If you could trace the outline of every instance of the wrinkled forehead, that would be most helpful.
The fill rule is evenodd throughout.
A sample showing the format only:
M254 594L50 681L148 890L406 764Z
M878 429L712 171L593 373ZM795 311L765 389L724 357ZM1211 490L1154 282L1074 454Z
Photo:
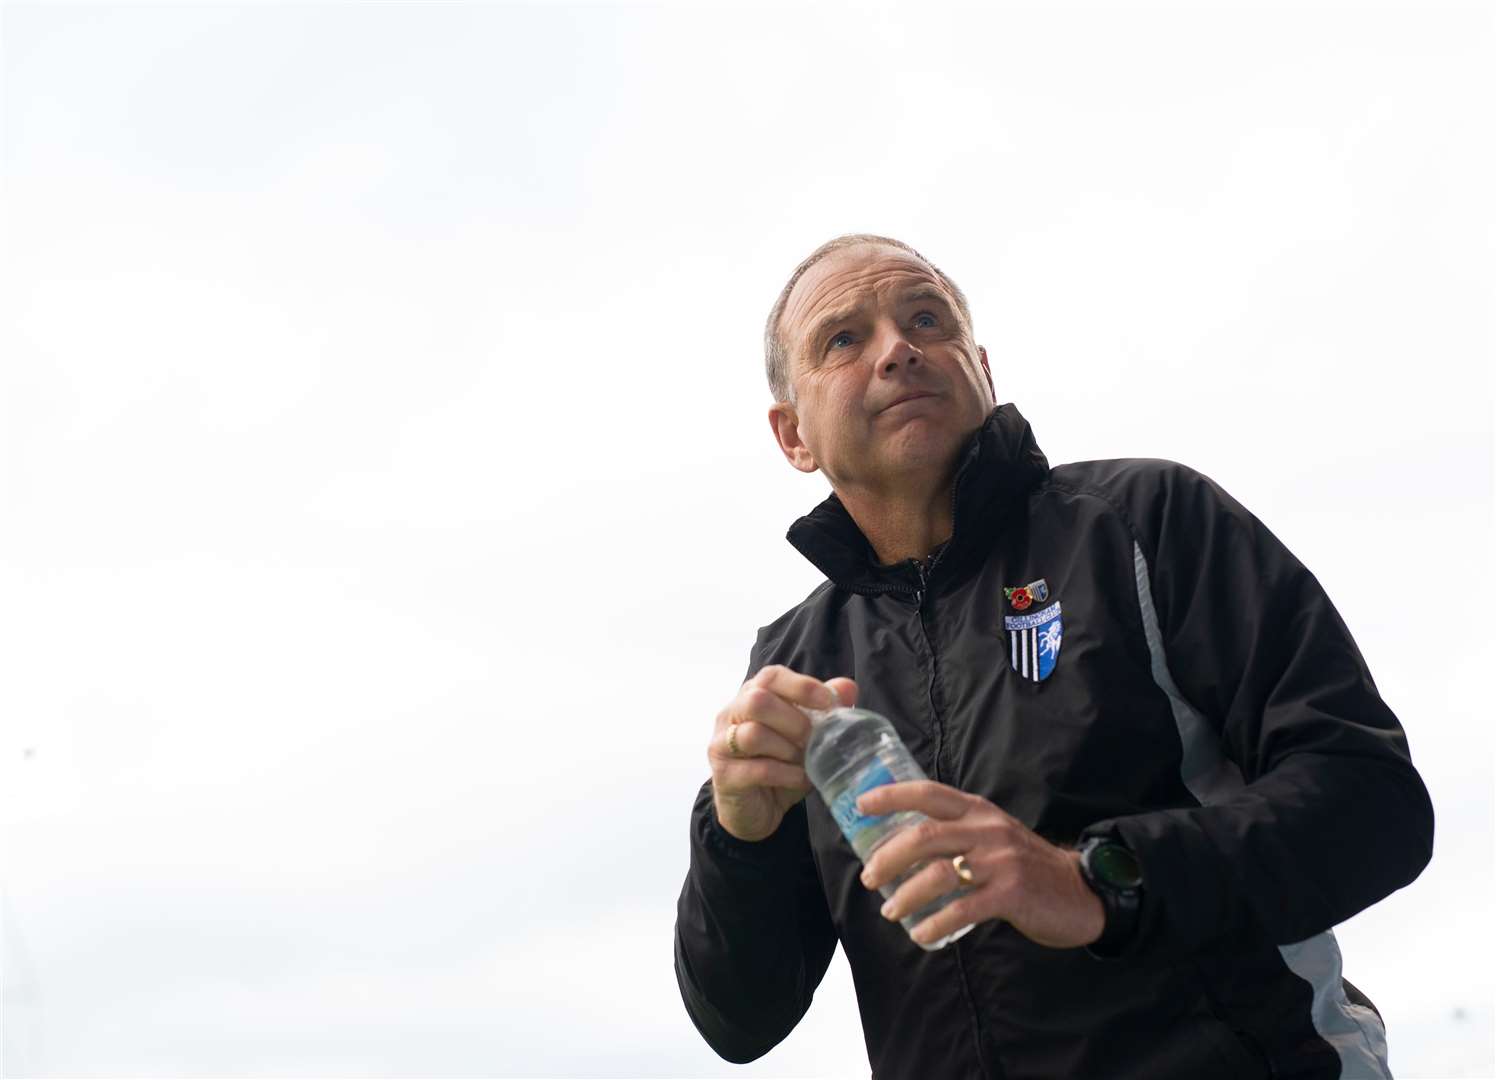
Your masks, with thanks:
M787 342L796 345L822 313L886 300L916 284L932 284L947 296L952 308L956 307L955 299L929 266L911 253L883 245L860 245L833 252L807 270L796 284L786 304L780 331Z

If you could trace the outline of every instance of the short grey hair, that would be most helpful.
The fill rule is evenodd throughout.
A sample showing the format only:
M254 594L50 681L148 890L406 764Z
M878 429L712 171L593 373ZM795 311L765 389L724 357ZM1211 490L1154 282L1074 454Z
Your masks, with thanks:
M860 245L884 245L905 251L926 264L953 296L967 331L971 332L972 322L968 301L959 286L928 259L907 243L885 236L858 233L842 235L822 244L798 265L780 293L769 314L764 333L765 364L768 383L776 401L793 401L793 391L790 379L791 354L790 347L781 336L779 325L789 298L795 286L806 272L821 260L839 250Z

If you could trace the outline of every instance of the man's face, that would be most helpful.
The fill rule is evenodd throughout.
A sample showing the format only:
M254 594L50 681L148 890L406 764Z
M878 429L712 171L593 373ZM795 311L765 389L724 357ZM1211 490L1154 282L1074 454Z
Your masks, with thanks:
M880 245L863 245L834 252L805 272L792 291L780 322L780 333L790 352L790 379L796 401L774 405L769 416L785 456L801 471L822 470L837 490L889 491L946 477L968 435L982 424L995 403L985 352L974 345L969 328L961 322L955 298L925 262L904 251Z

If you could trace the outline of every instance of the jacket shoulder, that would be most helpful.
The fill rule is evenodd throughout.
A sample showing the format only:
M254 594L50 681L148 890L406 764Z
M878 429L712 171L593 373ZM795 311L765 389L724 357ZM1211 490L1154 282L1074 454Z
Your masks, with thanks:
M1154 458L1119 458L1077 462L1060 465L1051 469L1047 482L1042 486L1090 492L1112 498L1129 499L1140 496L1147 497L1177 489L1186 489L1213 482L1196 470L1176 461Z
M824 652L828 636L838 621L837 615L851 594L828 580L822 582L803 599L771 622L759 628L750 661L747 678L768 664L782 663L798 670L810 663L813 656Z
M1243 507L1211 478L1187 465L1172 460L1151 458L1124 458L1078 462L1055 467L1039 491L1096 497L1110 504L1142 538L1156 537L1167 522L1202 522L1224 512L1232 516L1250 517Z

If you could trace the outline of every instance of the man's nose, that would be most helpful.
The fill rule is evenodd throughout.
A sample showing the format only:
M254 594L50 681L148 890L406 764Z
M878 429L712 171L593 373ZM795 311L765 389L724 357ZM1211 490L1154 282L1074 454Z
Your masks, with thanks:
M923 353L896 327L889 327L880 335L878 348L873 351L877 359L877 370L880 375L890 375L901 366L912 367L923 362Z

